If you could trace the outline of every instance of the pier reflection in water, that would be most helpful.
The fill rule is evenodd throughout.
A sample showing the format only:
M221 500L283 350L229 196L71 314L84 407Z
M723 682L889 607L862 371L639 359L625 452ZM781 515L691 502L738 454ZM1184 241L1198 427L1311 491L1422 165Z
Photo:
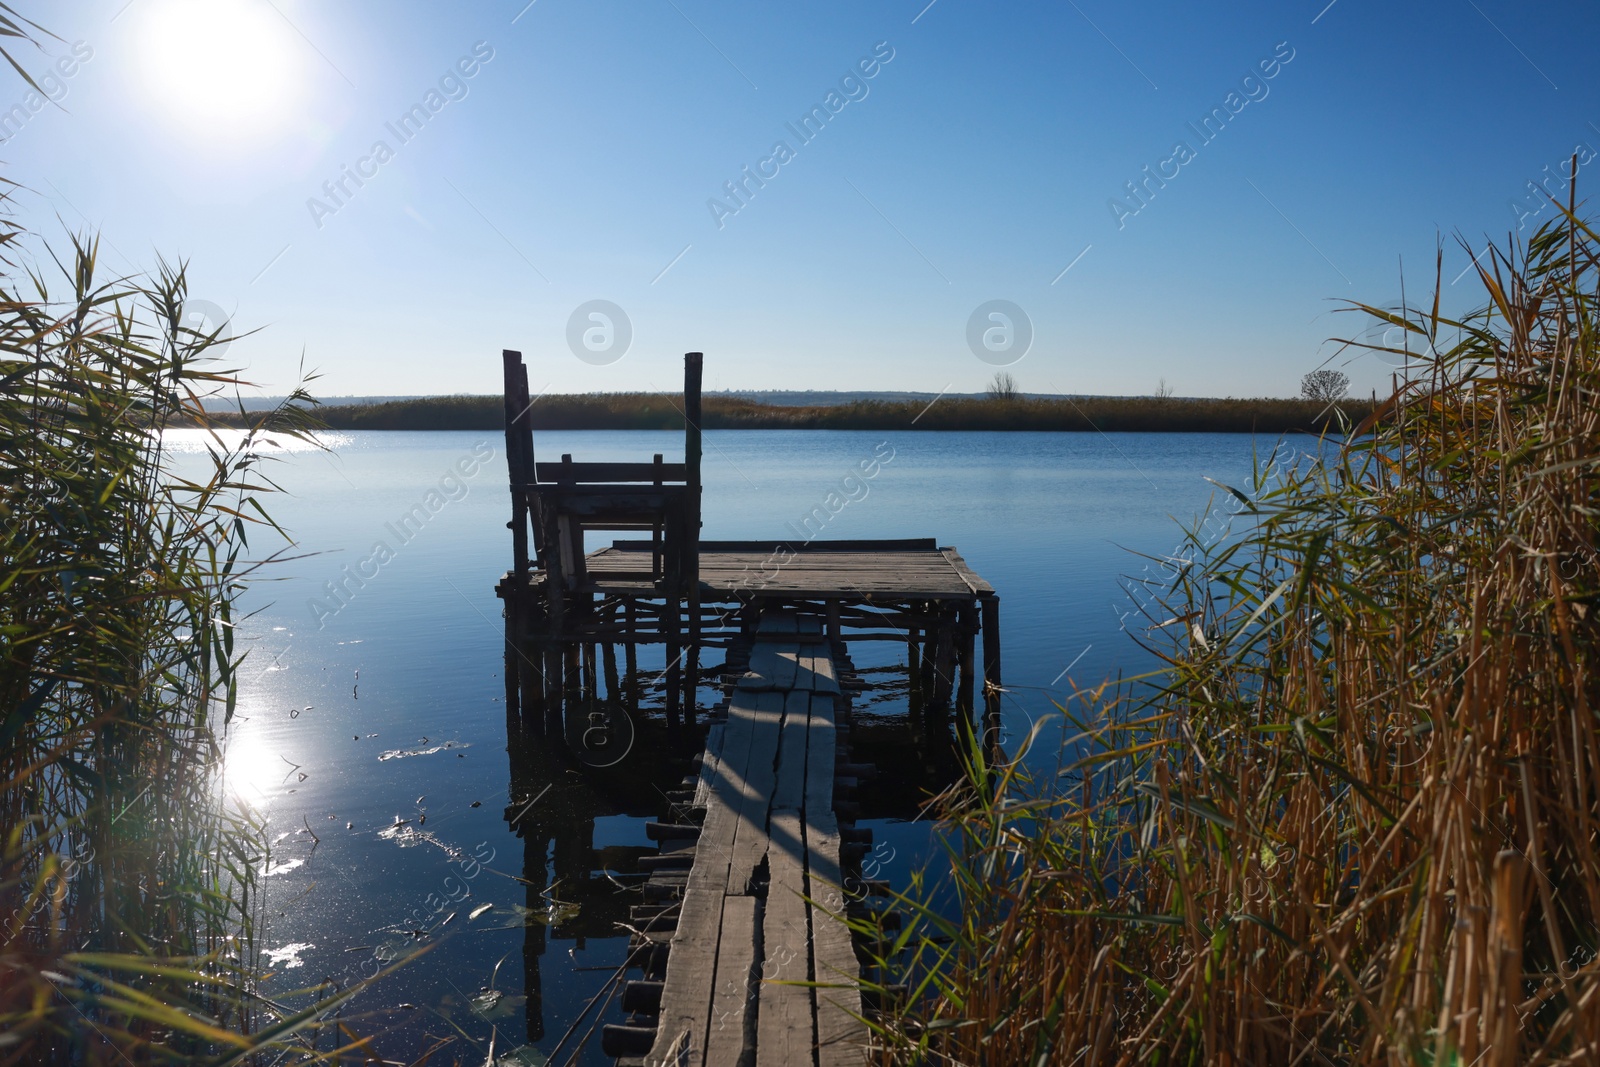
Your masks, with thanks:
M527 1038L554 1056L558 1046L544 1039L565 1037L558 1063L586 1041L593 1056L602 1024L615 1020L631 930L630 909L644 902L642 886L650 873L639 860L658 854L659 845L643 837L643 821L662 819L669 811L667 793L681 788L704 741L704 729L667 730L662 695L657 692L628 717L634 731L627 751L612 766L594 767L577 761L559 738L515 737L509 748L511 779L504 819L523 843L521 876L530 920L524 928L523 961ZM953 716L911 702L904 652L881 644L862 657L859 672L871 687L855 695L853 747L861 761L877 763L881 776L859 790L860 822L883 820L882 827L919 817L925 800L951 784L961 772ZM615 981L603 984L584 1016L560 1022L569 1033L548 1033L541 968L547 954L595 948L590 942L615 942ZM597 843L597 827L609 829L600 838L615 837L618 824L637 830L637 843ZM707 685L715 681L715 666L707 670Z

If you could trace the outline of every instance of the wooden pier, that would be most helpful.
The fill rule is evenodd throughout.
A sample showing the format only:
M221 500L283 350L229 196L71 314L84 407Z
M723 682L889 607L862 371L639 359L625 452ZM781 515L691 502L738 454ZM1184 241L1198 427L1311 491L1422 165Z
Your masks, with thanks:
M668 736L705 740L697 771L648 831L662 846L631 919L638 978L623 993L626 1021L604 1027L604 1049L621 1063L719 1066L864 1063L860 959L844 916L862 914L872 887L859 874L869 834L854 826L856 778L872 771L850 761L850 694L859 686L848 653L852 640L904 643L911 714L936 716L953 709L956 730L997 731L1001 689L998 597L954 549L926 540L762 542L700 541L700 355L685 356L684 463L535 462L526 371L517 352L505 354L508 465L512 501L513 565L495 589L505 604L507 735L563 748L576 761L600 769L624 759L657 691ZM601 530L649 534L589 550L584 534ZM638 649L664 645L664 669L640 671ZM697 694L704 685L718 696L702 723ZM724 663L702 670L702 653L720 649Z

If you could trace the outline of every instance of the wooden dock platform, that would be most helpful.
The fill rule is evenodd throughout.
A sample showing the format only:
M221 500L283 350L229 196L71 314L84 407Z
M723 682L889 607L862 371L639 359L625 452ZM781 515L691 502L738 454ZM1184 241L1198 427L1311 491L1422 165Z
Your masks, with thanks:
M757 597L781 597L846 602L967 599L994 594L991 586L969 568L955 548L939 547L933 538L917 539L853 541L702 541L699 545L699 583L702 603L725 603ZM641 558L651 550L651 542L620 540L585 557L586 579L579 588L602 596L650 593L649 583L636 577L641 573Z
M668 649L667 720L676 724L679 705L693 722L700 650L730 648L749 635L756 619L767 609L795 610L820 616L831 641L901 641L914 674L913 699L935 707L954 705L958 716L969 722L982 710L987 727L993 729L1001 683L999 596L954 549L928 538L860 541L707 541L699 543L693 601L688 605L663 593L660 581L650 578L651 541L620 540L586 555L565 588L560 614L544 609L552 598L551 580L545 571L507 572L496 591L507 604L507 728L568 739L571 744L615 709L601 697L596 648L608 679L616 680L615 649L622 648L632 674L638 645L661 644ZM980 677L976 641L981 635L983 656Z

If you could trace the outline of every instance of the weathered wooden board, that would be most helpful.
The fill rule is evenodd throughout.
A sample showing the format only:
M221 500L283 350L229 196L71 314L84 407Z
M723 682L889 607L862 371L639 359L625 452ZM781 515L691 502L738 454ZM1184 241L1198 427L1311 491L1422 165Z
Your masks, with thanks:
M843 920L844 900L840 887L839 835L832 811L808 816L806 830L807 855L811 865L811 898L810 911L816 991L816 1020L819 1064L863 1064L867 1033L860 1019L862 1005L856 981L860 971L849 931Z
M965 581L976 595L992 595L995 591L990 584L979 576L968 566L963 558L952 548L944 548L939 551L951 564L956 573Z
M715 888L691 884L682 901L677 928L672 937L656 1037L649 1058L649 1062L678 1062L668 1056L674 1046L687 1055L686 1062L698 1065L702 1062L705 1049L721 930L724 895Z
M694 807L705 808L708 804L713 784L717 775L717 769L720 765L725 723L717 723L708 728L705 748L693 802Z
M776 784L769 800L772 812L784 811L801 812L805 797L808 731L811 714L811 695L805 690L793 690L786 694L776 769ZM803 843L797 839L792 846L797 850L803 849ZM769 835L776 841L776 828Z
M762 938L764 953L758 1015L757 1067L791 1067L812 1062L815 1043L815 1005L810 987L802 984L811 981L807 906L804 901L805 879L802 854L776 847L769 854L770 883L764 913ZM798 811L773 811L772 818L776 836L801 842L803 829Z
M650 1054L651 1061L666 1062L667 1050L675 1044L687 1052L687 1063L702 1064L708 1035L728 876L745 796L744 778L758 730L760 714L752 698L748 701L734 700L723 728L719 754L708 753L701 767L706 802L704 819L668 959L657 1037Z
M776 780L775 764L785 695L777 691L752 694L738 693L730 705L729 723L749 720L751 732L744 775L737 783L737 827L730 852L725 884L727 893L744 894L767 849L767 811Z
M796 689L836 695L840 692L830 650L822 645L806 645L797 666L795 685Z
M760 941L760 903L755 897L731 896L724 899L721 938L716 963L715 983L708 1032L705 1045L705 1062L708 1067L725 1064L734 1067L745 1062L756 1046L756 1011L759 988L758 948Z
M845 897L839 853L840 838L832 798L836 750L835 706L832 698L820 695L812 697L812 716L809 734L806 809L806 848L809 865L810 911L814 968L818 1065L862 1065L865 1061L866 1030L860 1020L862 1006L855 980L860 972L849 932L839 915L844 911Z
M747 670L737 683L737 689L747 691L787 690L794 686L795 675L801 646L791 639L782 643L762 641L753 646Z

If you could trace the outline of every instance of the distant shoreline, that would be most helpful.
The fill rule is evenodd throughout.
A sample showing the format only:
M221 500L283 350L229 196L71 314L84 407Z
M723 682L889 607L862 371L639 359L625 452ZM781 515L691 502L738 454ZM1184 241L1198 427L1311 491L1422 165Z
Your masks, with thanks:
M1307 400L1265 398L1047 397L1000 400L967 396L895 401L861 400L837 404L775 405L724 394L708 394L703 398L703 429L766 429L972 431L1312 433L1339 432L1339 414L1357 423L1375 408L1371 401L1344 400L1332 405ZM447 396L316 407L314 414L332 430L502 430L504 405L500 396ZM675 430L683 427L682 398L673 394L617 393L543 396L534 403L530 413L535 430ZM216 413L217 421L233 425L240 421L237 411Z

